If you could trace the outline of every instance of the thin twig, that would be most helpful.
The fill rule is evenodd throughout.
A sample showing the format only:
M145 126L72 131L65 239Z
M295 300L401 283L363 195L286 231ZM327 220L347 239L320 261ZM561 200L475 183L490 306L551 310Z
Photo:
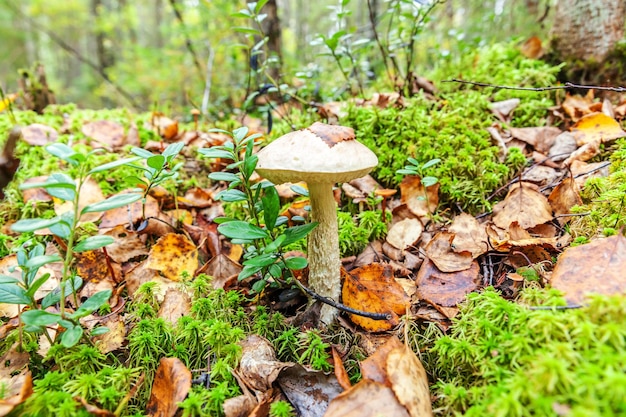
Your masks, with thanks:
M472 85L482 87L490 87L500 89L512 90L531 91L541 92L543 91L562 90L570 88L589 89L617 92L626 92L626 87L610 87L587 85L582 85L566 82L561 86L533 87L505 86L479 82L462 80L454 78L449 80L444 80L441 82L453 82Z

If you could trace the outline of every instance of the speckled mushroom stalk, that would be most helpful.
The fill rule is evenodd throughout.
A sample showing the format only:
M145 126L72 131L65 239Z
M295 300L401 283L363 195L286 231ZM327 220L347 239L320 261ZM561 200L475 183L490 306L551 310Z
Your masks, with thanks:
M332 188L335 183L348 181L366 175L378 162L376 155L366 147L355 140L354 131L350 127L332 126L317 122L306 129L289 133L274 141L258 153L257 173L276 184L287 182L305 181L308 187L311 206L311 220L320 223L309 235L308 257L309 263L309 285L317 294L338 301L341 293L341 264L339 256L338 228L335 202ZM320 320L328 325L337 317L337 310L327 305L323 305Z

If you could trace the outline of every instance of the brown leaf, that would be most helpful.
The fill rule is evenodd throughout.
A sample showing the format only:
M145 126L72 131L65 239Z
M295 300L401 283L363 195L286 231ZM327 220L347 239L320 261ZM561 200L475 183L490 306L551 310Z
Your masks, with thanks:
M116 240L106 247L107 253L113 261L121 264L130 260L136 257L147 255L149 252L144 242L138 236L137 232L127 230L123 225L118 225L102 234L111 237Z
M523 228L527 229L552 220L551 208L545 196L538 191L536 186L530 183L521 182L512 185L507 195L504 200L496 204L493 209L493 222L500 228L507 229L512 222L517 221Z
M48 202L53 200L51 196L47 192L44 188L30 188L22 190L22 195L24 202L33 201ZM22 183L25 185L33 183L38 183L45 182L48 176L38 176L36 177L28 178Z
M389 339L386 344L381 347L371 356L361 363L361 370L364 380L370 380L382 384L391 388L398 402L408 409L410 417L432 416L432 409L427 374L420 361L414 353L395 336Z
M526 127L524 128L510 128L511 135L515 138L531 145L536 150L542 153L547 153L554 144L558 136L562 133L561 130L555 127Z
M434 213L437 208L439 200L438 194L439 186L439 182L425 189L421 182L421 178L419 176L411 175L406 175L403 179L400 185L401 197L401 203L407 205L410 211L418 217L424 217L431 213Z
M533 59L538 59L543 55L544 51L542 47L542 43L540 39L536 36L532 36L525 41L520 47L520 51L526 58Z
M411 417L406 408L399 404L391 388L379 383L369 380L362 380L349 390L339 395L334 399L330 403L323 417L376 417L383 416L406 417Z
M342 293L342 300L345 305L352 308L373 313L383 313L392 315L391 320L375 320L356 315L350 315L351 320L356 324L369 331L381 331L388 330L398 324L398 315L403 315L410 304L410 300L401 287L394 279L391 267L380 264L372 264L367 266L355 269L348 273L342 267L342 275L344 282Z
M334 346L331 347L334 367L334 372L337 379L339 383L344 390L349 390L352 386L349 377L342 361L341 357L337 351Z
M196 246L183 235L172 233L168 233L160 238L151 248L145 267L160 271L163 276L173 281L179 281L184 273L193 276L198 266L198 252Z
M39 146L43 146L57 141L58 137L58 134L56 130L46 125L36 123L22 128L21 130L24 141L30 145Z
M427 259L423 263L416 277L417 293L420 298L434 305L441 305L445 307L453 307L465 299L466 294L470 293L478 287L477 280L479 272L479 264L475 261L472 262L469 269L460 272L450 273L441 272L434 264L433 262Z
M87 251L75 254L77 260L76 267L78 275L82 277L87 281L94 282L106 281L115 282L111 274L107 265L106 258L102 250L94 250L92 251Z
M242 271L242 266L228 257L227 255L221 253L212 258L204 270L206 274L213 277L212 284L215 289L221 288L222 289L226 288L234 282L236 282L238 274Z
M180 359L176 358L162 358L156 371L149 401L146 407L146 414L152 417L173 417L176 413L178 409L178 403L183 401L191 388L191 382L192 378L191 373Z
M88 205L99 202L104 200L105 198L98 183L90 177L88 180L83 183L79 196L79 201L78 210L80 211ZM93 212L82 214L79 223L94 222L100 219L104 213L101 212ZM55 202L55 211L57 215L73 210L73 203L69 201L66 201L61 203Z
M205 189L197 187L190 189L185 193L184 197L179 198L178 201L180 206L190 208L205 208L211 206L214 202L212 193Z
M434 263L441 272L453 272L466 270L472 266L472 253L468 251L463 251L457 252L452 247L452 243L455 238L455 234L448 232L438 232L424 249L428 258Z
M578 186L572 177L568 177L555 187L549 196L548 201L556 217L564 214L568 214L573 206L582 204L582 200L579 193L580 191ZM568 216L562 216L557 218L558 223L562 226L572 218Z
M155 112L152 116L148 123L151 128L155 131L162 137L167 140L171 140L175 138L178 133L178 122L163 115L163 114Z
M566 98L563 103L562 106L563 109L570 118L575 122L585 115L589 114L593 111L590 109L594 103L594 94L592 89L590 89L585 97L578 95L571 95L567 92Z
M184 293L181 291L174 288L168 288L165 294L164 299L160 306L157 317L162 318L171 323L175 326L179 318L186 316L191 312L191 299L189 295Z
M15 343L0 359L0 380L3 386L3 395L0 401L0 416L4 416L8 414L18 405L24 402L32 393L32 377L28 367L29 361L29 354L26 352L18 352L18 343Z
M95 121L84 124L81 130L84 135L106 148L112 150L119 149L126 144L125 128L119 123L109 120L98 120L100 121Z
M600 153L600 141L593 141L585 144L572 153L568 158L563 161L563 166L569 166L575 161L581 161L585 162L593 158Z
M157 289L155 290L155 294L159 302L163 301L165 293L167 289L178 285L177 282L160 276L158 272L155 270L145 267L147 260L139 263L130 269L125 275L128 293L132 296L143 283L150 282L154 282L158 283Z
M329 402L340 394L343 390L337 381L333 373L327 375L320 371L310 371L297 364L292 367L284 369L280 374L278 382L282 391L291 403L306 416L315 417L322 417L327 409Z
M119 314L110 315L102 320L100 324L107 327L109 331L93 339L97 342L97 346L101 353L109 353L119 349L126 344L127 340L126 339L127 330L124 321Z
M239 372L245 384L251 389L258 392L263 392L268 391L282 370L293 365L293 363L278 361L272 345L268 340L260 336L252 334L240 343L242 350L241 358L239 364Z
M419 219L412 219L408 218L394 223L389 230L386 238L387 242L396 248L402 250L404 250L414 245L419 239L424 229L423 225Z
M613 295L626 292L626 249L626 239L623 235L619 234L606 238L594 240L587 244L566 249L560 256L553 272L551 282L552 286L564 292L566 300L571 304L584 304L586 295L591 294Z
M571 130L577 141L577 145L580 146L593 142L603 143L620 138L625 137L626 133L622 129L620 124L613 118L599 112L587 115L582 118L573 126Z
M488 251L488 237L485 230L485 226L480 224L474 217L466 213L462 213L454 218L454 221L448 230L455 235L452 244L453 252L470 252L475 259L482 254Z

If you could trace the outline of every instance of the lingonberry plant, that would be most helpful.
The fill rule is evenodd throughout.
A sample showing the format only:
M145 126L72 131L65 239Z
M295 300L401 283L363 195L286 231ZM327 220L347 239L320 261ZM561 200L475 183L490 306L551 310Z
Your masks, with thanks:
M228 188L217 195L217 199L226 202L243 202L247 217L246 221L224 218L217 219L219 232L236 242L246 245L244 267L239 276L240 280L260 273L261 279L254 284L253 289L259 291L269 282L278 282L290 279L293 275L291 271L303 269L307 264L307 260L302 257L284 258L282 249L304 238L318 223L309 223L285 228L287 217L279 215L280 209L280 200L275 187L268 181L253 183L251 179L259 159L253 153L253 149L260 134L248 135L248 127L242 127L231 132L219 130L232 137L233 141L222 146L200 149L201 154L210 158L220 158L233 161L227 168L228 172L215 172L208 175L211 180L228 182Z

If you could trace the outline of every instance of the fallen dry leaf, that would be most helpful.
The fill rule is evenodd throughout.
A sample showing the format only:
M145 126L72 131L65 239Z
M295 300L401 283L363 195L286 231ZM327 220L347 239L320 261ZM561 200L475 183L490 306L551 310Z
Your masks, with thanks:
M131 296L134 294L141 285L147 282L156 282L158 285L155 291L155 295L160 303L163 301L167 289L177 286L178 283L163 277L155 270L145 267L147 260L139 263L128 270L125 275L128 292Z
M484 225L481 225L476 218L466 213L462 213L455 217L453 222L448 231L454 234L454 238L452 242L452 248L456 253L465 252L470 252L475 259L482 254L488 251L489 247L488 242L488 237Z
M168 288L165 294L164 299L160 306L157 317L164 319L175 326L179 318L186 316L191 312L191 299L189 295L184 293L181 291L174 288Z
M585 297L589 294L613 295L626 293L626 249L626 239L623 235L619 234L607 238L597 239L583 245L566 249L559 257L551 278L551 285L555 288L563 291L569 304L585 304Z
M512 185L504 200L496 204L493 209L493 222L499 227L506 230L512 222L517 221L523 228L527 229L552 220L551 208L546 197L538 191L537 187L530 183L520 182Z
M178 133L178 122L165 116L161 113L154 112L148 123L148 125L162 137L167 140L171 140L175 138Z
M113 271L116 273L116 277L112 277L108 267L106 257L102 251L103 250L94 250L92 251L87 251L75 254L76 260L76 267L78 275L82 277L86 281L92 282L109 281L114 283L119 280L121 270Z
M213 288L216 289L220 288L222 289L226 288L233 283L237 281L237 275L242 271L242 266L228 257L227 255L221 253L212 258L208 263L204 269L204 273L213 277L212 282Z
M349 390L352 386L349 377L342 361L341 357L337 351L334 346L331 347L334 367L334 372L337 379L339 383L344 390Z
M510 128L510 132L513 137L531 145L536 150L542 153L547 153L554 144L558 136L562 133L561 130L555 127L526 127L524 128Z
M594 141L585 144L572 153L568 158L563 161L563 166L569 166L575 161L581 161L585 162L593 158L600 153L600 141Z
M404 250L414 245L420 238L424 228L420 220L413 218L407 218L393 224L389 230L386 238L387 242L396 248L402 250Z
M439 186L439 182L425 189L421 182L421 178L419 176L411 175L406 175L403 179L400 185L401 199L401 203L406 205L412 213L418 217L423 217L435 212L437 208L439 200L438 194Z
M126 144L126 140L125 129L120 123L109 120L98 120L100 121L95 121L84 124L81 130L85 136L95 141L100 145L111 150L119 149ZM92 144L94 148L99 147Z
M538 59L543 55L544 51L542 47L541 39L536 36L532 36L525 41L520 47L520 51L526 58L533 59Z
M308 370L297 364L283 370L280 374L277 380L281 389L296 410L297 415L311 417L322 417L328 408L329 403L343 391L336 378L333 373L327 375L320 371L314 371Z
M457 251L451 247L456 234L448 232L438 232L428 243L424 249L427 256L437 267L441 272L453 272L466 270L472 266L472 253L469 251Z
M136 257L147 255L149 252L144 242L138 236L137 232L127 230L123 225L118 225L107 231L103 235L112 237L115 241L111 244L106 246L107 253L110 258L117 263L124 263Z
M242 352L238 371L247 387L257 392L263 392L268 391L283 369L295 365L289 362L282 362L278 361L272 344L266 339L260 336L254 334L249 336L239 343L242 348Z
M106 229L121 225L133 224L142 219L142 210L144 206L141 201L137 201L129 205L109 210L102 215L101 222L99 226L100 229ZM146 218L154 217L158 217L160 211L158 201L151 196L147 196L145 204L145 214Z
M408 412L406 408L401 405L396 398L392 389L383 384L369 380L362 380L349 390L339 395L334 399L330 403L324 417L376 417L383 416L406 417L412 417Z
M24 402L32 393L33 386L31 373L28 368L30 355L26 352L18 352L17 348L20 343L15 343L0 359L0 382L3 388L3 394L0 400L0 416L4 416L8 414L18 405Z
M591 88L584 97L577 94L575 95L566 94L566 98L563 103L562 107L566 114L575 122L585 115L592 113L591 107L594 105L594 93Z
M24 141L30 145L37 146L43 146L57 141L58 137L58 134L56 130L46 125L40 124L35 123L22 128L21 130L22 136Z
M178 409L178 403L182 402L186 397L191 387L192 378L191 373L180 359L176 358L162 358L156 371L149 401L146 407L146 414L152 417L173 417L176 413Z
M395 281L391 267L375 263L347 272L342 268L342 276L344 280L342 292L342 300L345 305L352 308L368 312L390 314L391 320L375 320L356 315L350 315L351 320L356 324L369 331L381 331L388 330L398 324L398 316L404 314L410 305L410 299L404 292L401 286Z
M160 238L151 248L145 267L159 271L167 278L173 281L179 281L185 272L193 277L198 265L198 252L196 246L183 235L172 233L168 233Z
M118 314L112 314L101 320L100 324L107 327L109 331L94 338L94 342L98 342L96 344L101 353L109 353L119 349L126 344L126 338L127 330L123 318Z
M371 356L361 363L361 371L364 380L375 381L391 388L398 402L405 407L411 417L419 417L432 416L432 407L430 397L428 379L423 365L412 350L400 341L397 337L393 336L387 342Z
M582 118L572 127L571 131L577 141L577 145L580 146L593 142L603 143L626 136L626 132L623 131L620 124L613 118L599 112L587 115Z
M33 201L46 202L54 200L51 197L44 188L30 188L22 190L22 197L25 202ZM48 177L46 176L38 176L36 177L28 178L22 183L25 185L33 183L40 183L45 182Z
M479 272L479 264L475 261L471 262L470 268L459 272L449 273L441 272L432 261L427 259L423 263L416 277L417 293L418 297L433 305L440 305L446 307L453 307L465 299L465 295L475 290L478 286L477 280Z
M85 206L102 201L105 199L105 198L98 183L90 177L83 184L80 191L78 208L80 212ZM73 210L73 202L69 201L59 202L55 202L55 211L57 215ZM92 212L81 215L80 223L94 222L98 220L103 216L103 212Z
M571 208L576 205L582 205L582 199L580 196L580 191L578 186L572 177L567 177L553 189L548 198L548 201L560 225L562 226L568 222L572 217L562 215L570 213Z

